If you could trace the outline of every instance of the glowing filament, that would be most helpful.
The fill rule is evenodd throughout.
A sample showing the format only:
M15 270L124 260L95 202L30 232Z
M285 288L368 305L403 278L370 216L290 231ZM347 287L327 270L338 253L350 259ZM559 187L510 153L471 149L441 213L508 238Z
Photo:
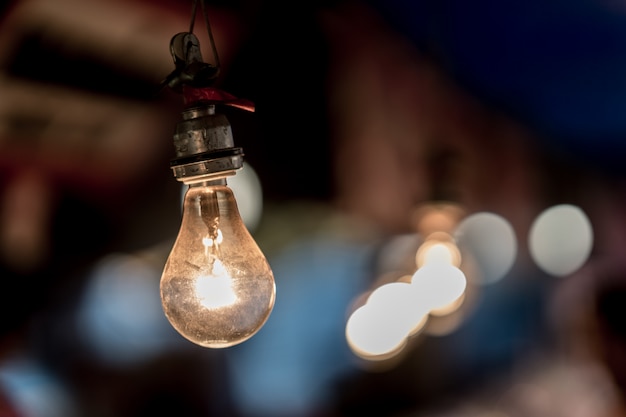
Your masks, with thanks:
M201 305L210 309L215 309L232 305L238 300L232 286L232 279L226 271L223 265L218 259L214 261L212 275L202 275L197 278L195 285L195 293Z
M219 244L222 240L222 233L218 228L215 239L207 236L202 239L203 244L205 248L205 254L209 260L209 271L208 275L200 275L195 282L195 293L200 304L205 307L211 309L215 309L228 306L234 304L237 300L232 284L232 278L228 273L224 265L216 256L219 251Z

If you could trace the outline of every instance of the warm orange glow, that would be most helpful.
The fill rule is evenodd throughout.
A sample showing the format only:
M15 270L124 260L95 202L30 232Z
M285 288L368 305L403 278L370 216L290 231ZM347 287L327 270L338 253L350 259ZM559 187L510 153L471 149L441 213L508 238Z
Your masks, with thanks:
M442 232L451 233L454 229L456 225L463 215L463 209L454 203L442 202L430 203L420 207L414 211L415 224L416 230L421 234L426 236L434 232Z
M435 239L428 239L421 245L416 254L416 263L418 268L431 263L443 263L459 267L461 263L461 254L455 243L451 240L446 241Z
M246 228L239 214L232 190L223 184L206 185L199 183L190 185L185 195L182 220L180 230L166 263L161 279L160 287L163 310L170 323L182 336L201 346L212 348L225 348L242 342L253 336L264 324L272 311L275 299L275 284L272 271L264 255Z

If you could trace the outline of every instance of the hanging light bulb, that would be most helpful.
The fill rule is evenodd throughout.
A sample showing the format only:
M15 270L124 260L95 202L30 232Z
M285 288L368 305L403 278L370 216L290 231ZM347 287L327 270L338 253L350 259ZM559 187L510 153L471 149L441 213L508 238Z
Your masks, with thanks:
M176 157L171 164L176 179L189 186L184 197L181 227L165 265L160 284L160 293L164 313L174 328L183 336L192 342L208 348L223 348L235 345L252 337L266 322L273 308L275 299L275 282L269 263L243 222L232 190L227 184L227 179L243 167L243 150L234 146L231 127L226 117L216 111L219 105L229 105L250 110L249 105L224 92L204 85L214 77L217 72L214 67L202 62L197 38L189 31L175 36L172 40L171 49L177 68L167 81L168 85L182 92L188 105L176 127L174 138Z
M231 346L247 340L261 328L268 318L274 304L275 284L272 271L265 257L247 229L240 215L232 189L227 186L227 177L234 174L243 164L241 149L233 147L231 131L224 116L216 114L214 105L189 109L183 112L183 121L179 123L175 139L179 156L172 164L175 176L189 187L184 197L181 227L164 269L160 284L162 304L166 316L175 329L190 341L205 347L218 348Z

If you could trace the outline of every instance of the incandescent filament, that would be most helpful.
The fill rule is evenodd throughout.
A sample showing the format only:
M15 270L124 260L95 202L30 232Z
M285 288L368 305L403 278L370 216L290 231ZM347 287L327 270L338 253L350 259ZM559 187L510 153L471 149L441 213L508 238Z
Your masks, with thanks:
M201 305L209 309L217 309L230 306L236 302L237 298L232 287L232 279L225 266L219 258L220 250L219 246L223 238L221 231L217 228L215 232L203 238L202 242L205 248L205 255L207 258L207 267L198 277L195 284L195 293L198 300Z

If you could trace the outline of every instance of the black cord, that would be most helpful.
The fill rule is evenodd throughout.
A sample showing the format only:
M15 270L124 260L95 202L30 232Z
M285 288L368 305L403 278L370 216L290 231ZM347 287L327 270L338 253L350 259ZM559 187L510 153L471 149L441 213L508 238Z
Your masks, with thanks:
M190 24L189 29L189 33L193 33L194 26L196 17L197 4L197 0L193 0L192 5L192 11ZM204 5L204 0L203 2L203 7Z
M215 42L213 36L208 16L208 12L206 6L206 0L202 0L202 6L205 23L207 30L215 62L216 74L218 74L220 69L220 63L218 54ZM195 3L198 0L194 0Z

